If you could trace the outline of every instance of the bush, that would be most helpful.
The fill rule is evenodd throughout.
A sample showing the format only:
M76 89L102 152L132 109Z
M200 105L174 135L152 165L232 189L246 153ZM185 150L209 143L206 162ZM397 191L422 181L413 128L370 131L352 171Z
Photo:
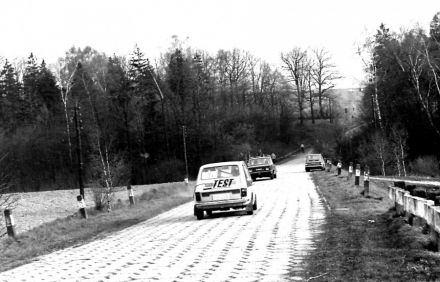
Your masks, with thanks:
M412 174L421 175L425 175L433 177L440 176L439 161L436 157L432 156L422 156L411 162L409 166Z

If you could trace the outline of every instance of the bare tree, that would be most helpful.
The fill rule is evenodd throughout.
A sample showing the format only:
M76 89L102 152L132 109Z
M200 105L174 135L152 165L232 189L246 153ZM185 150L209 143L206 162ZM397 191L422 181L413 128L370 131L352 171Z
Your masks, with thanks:
M396 165L398 172L399 177L400 176L402 172L404 176L407 176L406 166L407 148L407 144L408 134L404 127L397 124L398 125L394 125L391 129L391 137L393 148L393 152L395 157Z
M248 70L249 57L249 53L235 49L231 52L226 52L226 63L225 72L228 79L230 89L230 106L233 107L235 102L234 97L238 92L240 83L246 78ZM242 101L243 107L245 103L245 97L243 91Z
M425 56L426 52L425 51L426 48L423 43L423 30L413 30L405 40L403 46L406 48L404 57L401 61L399 60L401 69L409 72L410 81L415 91L416 97L421 104L430 125L436 134L440 137L440 131L434 121L431 104L432 92L422 89L421 84L423 77L424 71L432 66L432 64L429 59L429 56Z
M312 77L316 84L317 93L318 99L319 111L319 115L322 119L323 115L323 99L327 91L335 87L335 80L342 78L338 73L335 66L332 62L332 58L328 52L322 48L313 50L314 58L314 64L312 70Z
M314 64L312 60L309 60L309 61L306 68L306 77L307 87L309 95L309 99L310 111L312 123L313 125L315 122L314 109L315 91L314 93L315 82L312 77L313 70L314 66Z
M303 113L304 107L305 78L307 62L307 52L299 48L295 48L287 53L281 55L281 59L284 64L284 69L287 70L291 82L295 84L296 89L296 93L293 95L296 95L299 114L300 123L302 126L304 119Z
M361 58L364 64L365 70L369 74L370 78L370 82L374 82L374 90L371 95L372 109L373 113L374 121L378 123L382 131L383 129L383 125L381 109L381 104L379 100L378 85L378 77L376 72L377 70L376 64L374 60L374 50L377 44L375 40L371 38L367 38L365 42L362 47L358 47L357 53Z
M101 166L103 179L105 186L105 193L100 194L104 197L103 202L105 202L108 213L111 211L111 204L113 196L113 180L111 167L110 163L109 148L110 148L109 141L103 138L103 127L101 124L96 102L96 96L94 98L91 90L92 88L91 81L104 95L107 90L105 81L99 80L105 77L105 75L99 76L100 73L94 72L92 74L92 80L87 79L85 71L80 71L80 78L88 99L92 113L92 117L94 125L95 132L95 136L96 148L99 155L99 159ZM81 66L78 62L78 67L81 68Z
M373 134L372 138L372 142L373 148L380 163L382 175L386 177L386 173L385 169L388 157L387 155L388 145L387 139L385 137L380 131L378 131Z

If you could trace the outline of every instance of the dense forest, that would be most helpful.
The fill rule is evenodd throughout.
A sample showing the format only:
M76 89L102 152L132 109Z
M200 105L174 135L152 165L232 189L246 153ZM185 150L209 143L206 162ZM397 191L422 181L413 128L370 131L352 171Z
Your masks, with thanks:
M383 25L359 48L369 79L364 88L356 134L344 134L344 127L338 125L337 101L329 94L339 76L330 54L323 49L309 50L295 48L280 55L281 68L277 68L243 50L220 50L214 55L187 46L175 37L169 49L152 63L137 46L128 57L106 54L89 47L72 47L54 64L48 65L33 54L22 60L10 60L0 57L0 169L1 191L32 191L75 188L79 185L109 187L181 180L187 175L194 177L200 165L208 162L243 159L260 151L280 155L297 148L300 143L306 142L333 159L341 158L345 164L352 161L368 164L374 174L424 174L439 175L440 115L440 12L433 17L428 33L419 26L396 34ZM316 124L318 135L310 135L311 124ZM333 134L337 144L333 147L328 134ZM187 153L185 163L184 139Z
M32 191L73 188L82 182L87 186L113 187L119 185L182 181L186 174L183 139L185 139L189 175L193 177L201 164L209 162L242 159L259 151L281 155L295 148L306 138L302 126L305 122L328 118L330 101L326 96L326 91L334 87L334 80L338 78L330 55L324 50L304 50L297 48L281 55L282 69L278 69L242 50L220 50L214 55L186 46L175 37L171 47L153 64L137 46L128 57L109 56L90 47L69 49L55 64L49 66L33 54L21 61L2 60L0 79L0 151L3 180L12 191Z
M398 32L391 32L383 23L373 37L367 39L365 44L359 50L364 59L369 78L369 82L364 90L364 96L361 104L362 114L360 122L362 128L354 138L345 138L339 142L338 151L345 161L357 160L370 166L375 174L390 174L405 175L409 173L433 176L439 176L440 136L440 13L436 13L431 22L429 32L418 26L411 29Z

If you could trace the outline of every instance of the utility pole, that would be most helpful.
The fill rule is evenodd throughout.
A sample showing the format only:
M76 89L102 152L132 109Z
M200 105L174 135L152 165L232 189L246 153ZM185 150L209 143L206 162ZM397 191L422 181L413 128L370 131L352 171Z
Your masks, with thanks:
M85 199L84 190L83 177L83 169L82 154L81 133L81 123L79 120L78 115L79 109L78 104L76 101L74 108L74 119L76 135L76 141L77 149L76 147L77 158L77 162L78 178L80 194L82 197L82 199Z
M188 170L187 156L186 143L186 127L184 124L182 127L183 133L183 137L184 153L185 162L186 174L185 181L187 184L189 175Z

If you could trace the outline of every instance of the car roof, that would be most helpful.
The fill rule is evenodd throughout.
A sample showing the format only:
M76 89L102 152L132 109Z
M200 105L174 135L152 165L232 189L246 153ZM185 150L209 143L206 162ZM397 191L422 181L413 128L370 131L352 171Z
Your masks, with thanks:
M199 168L203 169L201 168L212 167L222 166L231 165L241 165L245 162L241 161L228 161L230 162L225 162L211 163L203 165Z

